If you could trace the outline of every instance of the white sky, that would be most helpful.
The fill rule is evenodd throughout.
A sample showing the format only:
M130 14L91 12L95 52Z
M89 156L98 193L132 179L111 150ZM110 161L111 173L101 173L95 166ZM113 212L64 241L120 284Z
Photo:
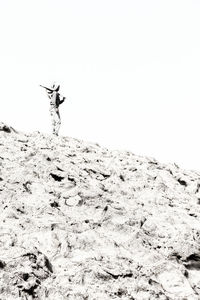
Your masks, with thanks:
M52 132L49 114L49 101L39 84L50 85L54 80L61 84L61 93L69 99L60 107L62 122L60 134L98 143L109 148L131 150L134 154L152 156L164 163L175 162L182 167L200 170L199 116L200 102L200 0L49 0L0 0L0 69L1 97L0 120L22 131L31 131Z

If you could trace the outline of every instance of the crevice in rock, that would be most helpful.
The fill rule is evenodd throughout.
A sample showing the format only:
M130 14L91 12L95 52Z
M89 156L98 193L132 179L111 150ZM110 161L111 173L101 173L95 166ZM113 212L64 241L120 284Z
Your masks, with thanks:
M101 174L104 178L105 179L109 178L111 176L108 174L100 173L100 176Z
M193 213L189 213L189 215L196 218L197 216L197 214Z
M35 290L36 289L38 288L38 285L36 284L32 286L28 289L24 288L21 290L34 298L32 299L37 298Z
M174 259L175 259L179 262L180 259L181 261L182 257L179 253L175 252L173 253L168 257Z
M196 261L200 261L200 255L195 253L193 254L192 254L186 258L186 262L193 260Z
M34 263L36 263L37 259L37 256L33 253L29 252L22 255L22 257L24 257L28 256L30 261Z
M149 162L148 163L148 164L157 165L159 164L156 162L151 161Z
M113 293L118 297L120 298L128 293L127 292L127 291L121 288L119 288L117 292Z
M65 177L60 176L53 173L50 173L50 175L54 180L59 182L63 180Z
M58 208L59 206L58 202L54 201L50 203L50 206L54 208Z
M106 205L103 210L105 212L107 212L108 208L108 206Z
M29 274L27 273L23 273L22 276L23 280L26 281L28 280L29 276Z
M11 128L6 125L2 125L4 126L0 126L0 131L3 131L7 133L11 133Z
M185 270L183 274L186 278L189 278L189 274L187 270Z
M199 272L200 268L200 255L195 253L193 254L192 254L186 258L184 265L188 270L198 270Z
M72 184L73 182L75 186L76 184L76 182L74 178L69 175L68 176L68 180L72 182Z
M53 273L53 269L52 265L47 257L46 256L44 257L45 261L45 265L50 272Z
M21 142L22 143L27 143L29 141L27 140L22 140L18 139L17 141ZM27 145L26 144L26 146L27 146Z
M97 172L95 170L91 169L84 168L84 172L85 171L90 174L91 173L96 174Z
M57 166L56 165L57 170L58 170L62 172L64 172L64 170L60 168Z
M120 179L124 182L125 181L124 177L121 173L119 177L120 177Z
M0 269L3 269L6 265L6 263L4 261L0 260Z
M139 224L140 226L141 229L142 227L146 221L147 219L145 217L141 219Z
M179 182L179 184L184 186L187 187L187 185L186 181L179 178L177 181Z
M133 277L133 273L132 272L123 274L114 274L106 270L104 271L115 279L117 279L121 277L122 278L129 278Z
M197 186L195 193L198 193L200 189L200 183L198 183Z
M31 183L30 181L25 182L27 183L23 183L23 186L26 192L30 194L32 194L30 187Z
M130 168L129 171L134 172L138 171L137 170L137 168Z
M101 172L97 172L96 170L89 168L91 169L86 168L82 169L90 175L91 175L91 173L96 175L100 175L104 178L102 179L99 180L104 180L110 177L110 175L109 174L105 174Z
M18 208L15 210L21 213L24 214L24 211L19 208Z

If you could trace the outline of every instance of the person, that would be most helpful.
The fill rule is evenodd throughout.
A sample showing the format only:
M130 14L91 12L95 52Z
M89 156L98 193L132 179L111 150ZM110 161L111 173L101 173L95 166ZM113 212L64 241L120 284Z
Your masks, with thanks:
M61 124L61 120L59 110L59 106L64 102L66 98L60 95L59 91L60 89L60 85L53 83L51 87L49 88L42 86L43 87L46 89L47 95L50 100L50 112L52 123L52 127L53 133L54 135L58 135Z

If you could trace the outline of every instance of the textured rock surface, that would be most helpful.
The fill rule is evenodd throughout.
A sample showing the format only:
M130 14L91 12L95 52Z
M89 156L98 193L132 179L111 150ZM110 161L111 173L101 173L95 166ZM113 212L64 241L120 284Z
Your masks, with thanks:
M152 158L140 157L128 152L109 151L96 145L65 137L46 136L40 133L26 134L17 132L12 128L0 123L0 282L0 299L50 299L54 300L71 299L87 299L91 300L110 299L133 299L137 300L156 299L170 299L185 300L200 299L200 173L182 170L174 164L168 165L161 164Z

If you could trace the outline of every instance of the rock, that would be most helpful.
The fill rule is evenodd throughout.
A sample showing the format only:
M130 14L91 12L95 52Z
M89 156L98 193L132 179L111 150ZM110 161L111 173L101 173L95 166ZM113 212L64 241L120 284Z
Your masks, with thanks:
M197 299L199 298L195 297L193 289L191 288L190 284L187 279L181 272L172 266L166 266L166 270L165 270L157 276L158 282L159 282L166 293L166 295L167 295L173 299L189 299L189 297L194 297L193 299Z
M152 158L138 156L126 151L111 151L94 144L67 137L55 137L37 132L30 134L18 133L10 126L0 123L0 293L0 299L48 299L52 300L79 299L99 300L106 299L165 300L200 299L200 253L199 249L200 237L200 172L183 170L174 164L164 165Z
M0 123L0 131L2 131L8 133L15 132L16 134L16 129L15 131L12 127L8 126L5 124L1 122Z
M65 204L69 206L75 206L79 204L80 201L81 203L81 197L78 195L76 195L76 196L68 198L69 199L65 200Z

